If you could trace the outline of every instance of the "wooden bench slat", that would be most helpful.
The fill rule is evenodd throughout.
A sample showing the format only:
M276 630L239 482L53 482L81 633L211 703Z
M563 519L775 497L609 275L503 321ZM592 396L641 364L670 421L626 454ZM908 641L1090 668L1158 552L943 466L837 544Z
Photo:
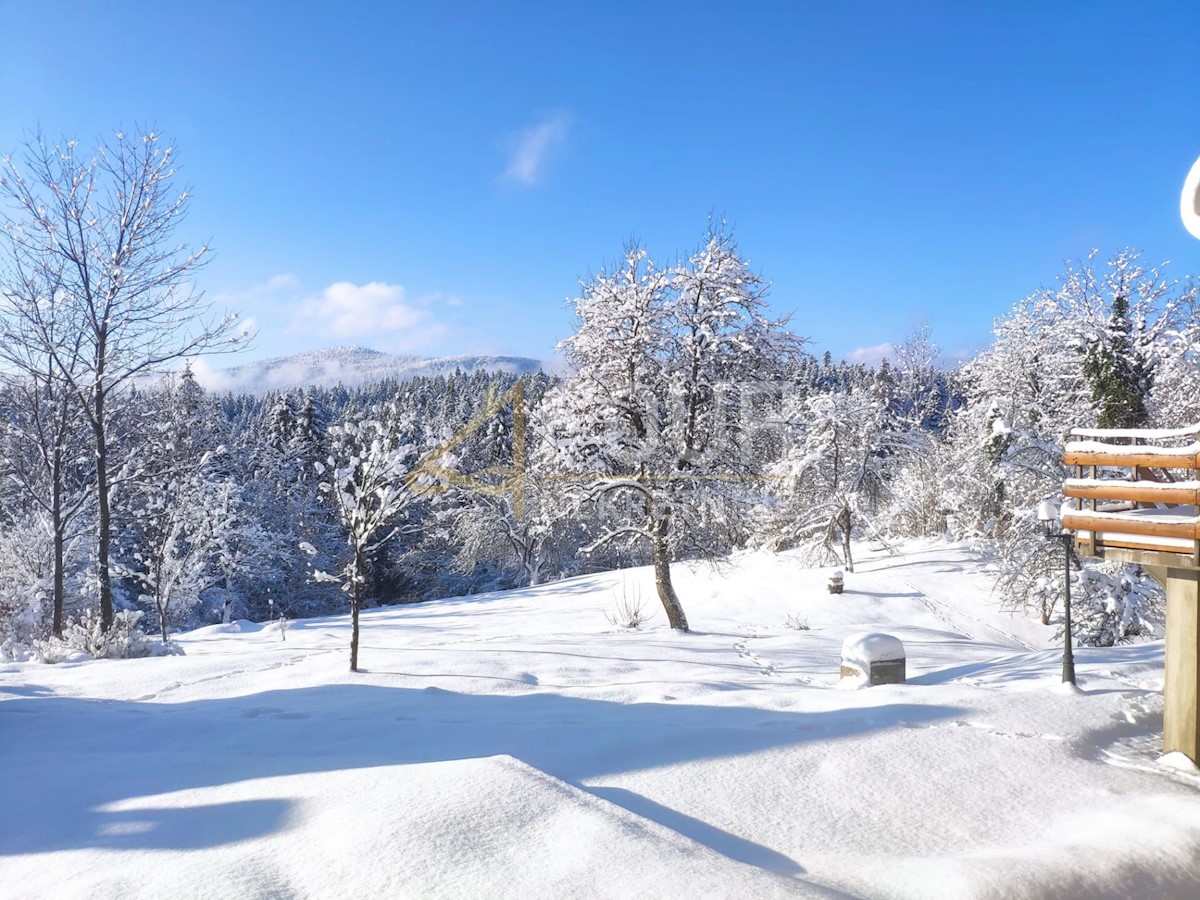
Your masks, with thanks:
M1069 465L1092 466L1177 468L1182 469L1200 469L1200 455L1193 450L1183 449L1172 451L1152 453L1138 453L1120 452L1120 448L1114 448L1112 452L1095 449L1076 450L1068 449L1064 454L1064 462Z
M1194 517L1180 517L1178 522L1156 521L1148 517L1121 513L1106 513L1063 509L1062 514L1062 524L1065 529L1108 533L1189 539L1194 540L1200 538L1200 520Z
M1169 483L1137 482L1126 482L1106 480L1089 481L1085 484L1077 480L1067 482L1064 488L1064 495L1072 498L1106 500L1116 500L1177 505L1200 505L1200 488L1175 486Z

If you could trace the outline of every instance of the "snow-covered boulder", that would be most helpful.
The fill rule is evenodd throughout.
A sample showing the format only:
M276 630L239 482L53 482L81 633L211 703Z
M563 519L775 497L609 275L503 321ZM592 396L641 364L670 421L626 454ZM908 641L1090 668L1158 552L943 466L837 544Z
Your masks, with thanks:
M844 589L844 573L840 570L836 570L830 575L827 587L829 593L834 594L841 594Z
M897 637L883 633L874 632L852 634L843 641L841 656L841 677L861 679L868 685L904 683L906 679L906 659L903 644Z

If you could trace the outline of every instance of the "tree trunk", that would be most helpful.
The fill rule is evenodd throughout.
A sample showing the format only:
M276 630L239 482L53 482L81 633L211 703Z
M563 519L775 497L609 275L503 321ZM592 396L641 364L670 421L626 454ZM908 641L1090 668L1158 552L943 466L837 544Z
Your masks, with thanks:
M350 661L350 670L358 673L359 621L360 597L361 584L363 584L362 561L360 552L356 549L354 558L353 575L354 580L351 593L351 607L352 627Z
M227 571L224 578L225 588L225 595L223 601L222 620L222 624L229 624L231 620L232 597L231 588L231 580L229 572Z
M79 510L78 504L70 514L64 512L64 445L67 435L74 426L72 419L73 403L64 391L58 398L55 413L55 423L52 433L54 444L51 460L52 504L52 523L54 538L53 610L52 633L61 640L65 605L65 550L67 529L71 519ZM52 364L50 374L54 375Z
M167 609L165 605L161 603L158 605L160 624L160 633L161 639L164 645L169 642L167 624Z
M853 573L853 561L851 551L851 530L852 522L850 509L846 506L840 514L840 522L843 539L843 548L845 560L845 565L847 572Z
M112 589L109 562L111 539L110 490L107 467L107 446L103 423L101 419L92 425L96 442L97 508L98 523L97 546L97 570L102 631L107 631L112 627L114 615ZM97 410L102 416L103 400L97 396Z
M350 671L358 672L359 623L359 607L358 588L355 587L351 599L352 634L351 639L350 664Z
M672 583L670 571L670 553L667 541L668 521L665 517L655 524L653 542L653 558L657 593L665 611L671 628L685 632L689 630L686 617Z
M64 602L65 587L64 582L64 539L60 524L56 521L54 537L53 613L52 630L55 637L62 638L63 634Z
M544 559L540 543L536 542L532 544L524 561L524 565L528 578L528 587L538 586L541 582L541 569Z

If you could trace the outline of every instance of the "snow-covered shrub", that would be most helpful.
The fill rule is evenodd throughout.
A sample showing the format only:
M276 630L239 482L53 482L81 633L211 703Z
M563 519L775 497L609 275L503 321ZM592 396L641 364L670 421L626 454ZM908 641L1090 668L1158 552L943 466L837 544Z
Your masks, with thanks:
M176 642L172 640L165 642L158 640L148 642L149 655L153 657L174 656L181 656L186 655L183 647Z
M1079 643L1093 646L1109 646L1137 639L1152 640L1157 636L1165 613L1165 594L1162 586L1139 566L1116 563L1102 563L1079 572L1080 589L1078 598L1073 594L1073 629Z
M944 483L938 466L937 451L931 446L913 450L890 482L889 501L884 512L883 523L888 534L907 537L932 537L944 535L948 528L948 513L944 497Z
M1083 559L1072 556L1070 569L1072 608L1072 632L1080 645L1109 646L1138 639L1153 640L1166 613L1163 588L1139 566ZM995 543L998 572L995 589L1004 608L1019 612L1037 613L1044 625L1057 620L1061 630L1065 597L1066 566L1063 545L1059 539L1032 538L1024 541L1011 540Z
M70 620L65 625L62 639L51 638L38 644L42 658L47 662L53 663L69 659L77 653L82 653L93 658L119 659L143 657L152 654L149 642L139 626L143 613L139 611L125 610L115 614L112 626L106 632L102 629L100 616L92 610L85 610L78 620Z
M793 613L788 615L785 619L784 623L785 627L795 630L811 630L807 619Z
M648 609L639 589L636 585L632 586L624 584L620 595L615 598L615 614L606 613L605 616L611 624L630 629L635 629L653 618L654 612Z
M0 659L23 659L28 653L32 642L48 635L52 589L52 546L49 533L35 517L27 521L13 523L0 528Z

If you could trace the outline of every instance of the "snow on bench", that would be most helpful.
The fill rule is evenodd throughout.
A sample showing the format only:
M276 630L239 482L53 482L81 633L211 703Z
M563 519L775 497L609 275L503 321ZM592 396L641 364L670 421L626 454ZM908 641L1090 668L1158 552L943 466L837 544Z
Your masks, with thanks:
M1068 442L1064 450L1063 462L1076 468L1075 477L1066 479L1062 493L1070 502L1064 504L1061 515L1063 527L1075 532L1078 549L1092 556L1104 555L1104 547L1188 556L1188 565L1200 567L1200 481L1195 474L1200 468L1200 424L1178 429L1074 429L1071 435L1085 439ZM1178 446L1170 445L1191 438L1191 442Z

